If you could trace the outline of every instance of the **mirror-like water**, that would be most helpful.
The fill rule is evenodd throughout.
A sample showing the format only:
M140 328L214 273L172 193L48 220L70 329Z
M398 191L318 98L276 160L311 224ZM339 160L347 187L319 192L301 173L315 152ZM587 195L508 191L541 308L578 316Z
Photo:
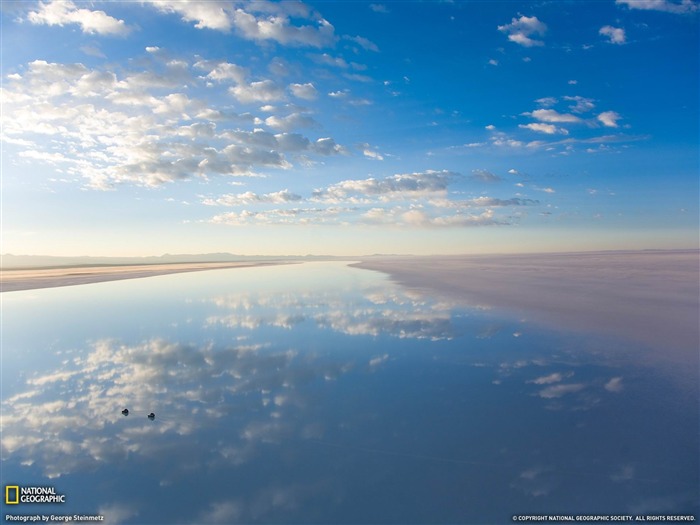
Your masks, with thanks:
M191 273L73 287L3 293L2 360L2 485L51 486L66 497L65 505L18 505L17 513L102 514L109 523L504 523L514 514L599 514L698 513L698 371L673 365L650 367L639 356L664 351L621 342L544 330L483 307L429 297L394 285L383 275L333 262Z

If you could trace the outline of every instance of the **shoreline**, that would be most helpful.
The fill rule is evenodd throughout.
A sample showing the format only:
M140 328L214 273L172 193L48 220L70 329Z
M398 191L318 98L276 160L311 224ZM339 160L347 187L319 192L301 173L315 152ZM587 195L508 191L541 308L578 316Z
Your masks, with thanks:
M179 263L97 266L69 266L58 268L52 268L34 269L30 268L5 270L0 270L0 293L58 287L72 286L127 279L143 278L162 275L219 269L241 268L285 264L294 264L290 261L273 262L269 260L258 262L202 263Z
M399 257L365 260L352 266L384 273L399 284L418 291L441 295L466 304L495 307L515 314L528 321L553 328L610 335L684 354L697 354L699 336L700 254L697 250L668 250L670 251L598 252L559 254L547 254Z

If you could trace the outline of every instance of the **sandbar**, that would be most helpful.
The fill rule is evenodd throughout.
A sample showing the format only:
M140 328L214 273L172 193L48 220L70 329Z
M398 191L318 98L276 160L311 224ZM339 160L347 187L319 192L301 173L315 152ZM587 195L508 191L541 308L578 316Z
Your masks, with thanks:
M697 356L699 340L700 252L696 250L673 250L667 251L605 252L590 253L400 257L373 258L359 262L356 266L389 274L393 280L407 287L460 300L467 304L497 307L511 312L528 320L559 328L613 335L684 354Z
M182 263L147 265L134 265L87 267L71 267L44 269L27 269L5 270L0 271L0 292L6 292L87 284L108 281L139 278L178 273L229 268L239 268L281 264L286 264L281 262L231 262L229 263Z

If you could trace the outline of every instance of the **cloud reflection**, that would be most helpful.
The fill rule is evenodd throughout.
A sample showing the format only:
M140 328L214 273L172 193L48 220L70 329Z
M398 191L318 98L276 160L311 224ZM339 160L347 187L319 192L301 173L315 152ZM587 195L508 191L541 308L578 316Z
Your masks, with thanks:
M373 288L352 294L348 299L346 290L339 291L337 295L330 294L308 295L304 296L291 294L269 295L263 293L221 296L213 299L215 305L228 312L209 316L205 322L210 326L220 325L233 329L256 330L263 327L290 329L305 322L313 323L317 327L348 335L377 337L386 335L399 338L439 340L450 340L460 335L453 322L453 309L458 305L441 301L433 301L413 291L404 292L393 288Z
M305 402L299 389L303 384L339 375L352 368L346 365L320 361L309 355L301 359L294 350L271 350L259 344L219 348L212 344L194 345L151 338L139 344L128 345L109 340L96 341L83 354L62 365L66 368L35 376L26 381L27 390L11 397L3 403L3 459L12 458L25 463L36 462L49 479L89 469L102 464L122 461L133 455L158 457L164 445L178 448L177 436L202 435L225 419L234 422L238 429L226 446L196 453L205 464L207 456L216 455L235 465L254 457L259 443L277 443L291 436L318 435L320 429L310 430L286 415L303 407ZM153 410L157 414L154 422L147 421L145 415ZM132 412L126 418L120 414L125 406Z

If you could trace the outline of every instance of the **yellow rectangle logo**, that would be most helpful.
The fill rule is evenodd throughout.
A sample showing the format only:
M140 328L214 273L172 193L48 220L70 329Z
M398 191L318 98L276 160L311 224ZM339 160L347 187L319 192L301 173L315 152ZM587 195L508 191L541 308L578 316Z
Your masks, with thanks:
M5 504L10 505L19 503L19 486L11 486L7 485L5 492ZM11 497L11 492L14 491L14 498Z

